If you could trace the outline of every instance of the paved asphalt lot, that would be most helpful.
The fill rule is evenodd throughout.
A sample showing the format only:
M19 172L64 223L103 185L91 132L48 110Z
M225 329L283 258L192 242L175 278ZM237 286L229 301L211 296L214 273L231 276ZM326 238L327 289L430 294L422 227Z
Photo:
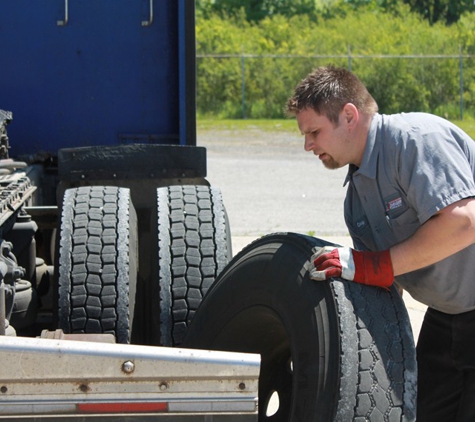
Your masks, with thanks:
M253 127L247 130L198 131L198 145L207 147L208 179L212 186L220 188L230 222L234 254L252 241L263 235L278 232L297 232L329 240L339 244L352 246L343 218L344 182L347 169L327 170L314 155L303 150L303 139L295 128L295 133L283 132L265 132ZM415 339L417 339L426 307L413 299L405 292L403 296L410 316Z
M342 213L342 203L345 192L343 185L346 171L342 169L331 171L326 170L314 156L304 151L301 137L296 130L295 134L264 132L252 129L247 131L210 131L199 133L198 144L207 147L208 157L208 179L212 185L221 189L230 220L232 233L237 236L256 236L279 231L293 231L301 233L331 236L341 236L347 234Z

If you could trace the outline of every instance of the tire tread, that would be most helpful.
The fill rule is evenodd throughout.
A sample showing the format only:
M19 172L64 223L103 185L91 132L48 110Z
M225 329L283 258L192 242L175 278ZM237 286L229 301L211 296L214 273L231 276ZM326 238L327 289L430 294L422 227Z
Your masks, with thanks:
M130 190L122 188L95 186L69 189L65 192L62 213L59 252L58 305L59 326L67 333L110 333L115 335L119 343L129 342L133 309L130 296L135 292L134 255L134 243L136 239L136 218L130 199Z
M221 194L219 190L208 186L173 186L157 189L159 256L160 311L160 344L166 346L179 345L182 341L189 323L211 285L230 259L230 235Z

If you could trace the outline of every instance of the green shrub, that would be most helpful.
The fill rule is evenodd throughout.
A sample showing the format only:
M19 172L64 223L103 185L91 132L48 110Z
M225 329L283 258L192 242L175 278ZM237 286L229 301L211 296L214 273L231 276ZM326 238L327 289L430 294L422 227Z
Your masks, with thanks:
M475 18L471 15L464 16L458 24L449 27L437 24L431 25L401 5L393 14L374 7L354 9L344 8L330 18L311 19L305 16L284 17L277 15L251 25L243 16L227 20L214 15L197 19L197 102L198 114L223 118L279 118L283 116L283 108L295 85L315 67L328 64L349 67L362 79L379 104L381 113L391 113L403 111L425 111L453 117L456 110L460 108L460 50L467 54L475 53ZM463 58L463 67L464 107L467 115L475 113L475 64L472 58ZM214 58L206 55L222 55ZM448 58L430 56L454 56Z

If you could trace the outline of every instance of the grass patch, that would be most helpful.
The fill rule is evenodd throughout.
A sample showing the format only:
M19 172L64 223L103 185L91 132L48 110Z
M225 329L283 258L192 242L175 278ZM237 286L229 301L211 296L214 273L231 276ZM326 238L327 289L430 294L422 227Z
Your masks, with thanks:
M223 131L249 131L256 130L268 132L290 132L295 134L299 133L295 118L283 119L224 119L198 118L197 123L197 132L214 130ZM470 136L475 140L475 120L471 119L464 120L453 120L452 122L466 132Z
M275 132L279 131L288 132L299 133L296 121L295 119L221 119L197 118L197 132L215 130L228 131L246 131L257 130L269 132Z
M469 119L461 121L462 120L453 120L452 122L466 132L471 138L475 140L475 120Z

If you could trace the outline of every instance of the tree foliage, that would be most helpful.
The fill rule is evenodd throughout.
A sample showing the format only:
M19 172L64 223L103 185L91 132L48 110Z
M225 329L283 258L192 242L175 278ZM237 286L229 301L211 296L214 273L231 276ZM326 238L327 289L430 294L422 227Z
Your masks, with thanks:
M475 54L475 18L473 14L465 14L456 25L447 26L436 22L431 25L417 14L410 13L409 6L399 3L390 12L369 5L355 9L341 9L337 15L315 20L307 15L295 15L289 18L279 14L250 23L244 13L231 19L223 18L217 13L197 18L197 102L199 114L233 118L279 118L283 116L283 107L294 86L313 69L320 65L333 64L350 68L362 79L376 99L383 113L407 111L426 111L453 118L458 117L460 100L460 53ZM463 58L464 110L475 110L475 64L473 58ZM452 56L446 58L428 57L429 56Z
M412 11L418 12L425 19L431 24L438 22L444 22L449 25L459 21L459 20L464 13L470 13L475 11L475 6L473 0L403 0L410 5Z
M474 0L196 0L197 11L207 17L214 13L223 18L233 17L244 15L248 22L258 22L268 17L272 17L276 15L282 15L289 18L293 16L306 15L315 21L319 16L327 18L346 15L360 9L377 9L387 12L396 12L400 10L400 5L405 4L409 5L411 11L419 14L432 25L439 22L449 25L458 22L464 14L475 12L475 5Z
M246 19L250 22L257 22L269 17L277 15L282 15L287 17L291 17L297 15L306 15L315 17L316 13L315 0L198 0L196 4L199 11L207 16L214 13L221 17L234 17L239 16L244 12Z

